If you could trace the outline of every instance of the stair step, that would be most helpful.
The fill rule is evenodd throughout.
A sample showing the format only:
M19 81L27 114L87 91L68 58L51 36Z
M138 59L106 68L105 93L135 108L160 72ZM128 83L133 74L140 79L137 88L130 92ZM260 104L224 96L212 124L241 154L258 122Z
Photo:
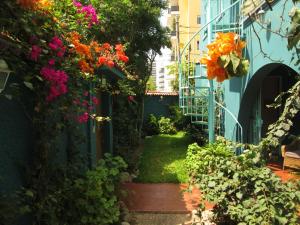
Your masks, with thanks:
M206 121L192 121L192 123L202 125L208 125L208 122Z

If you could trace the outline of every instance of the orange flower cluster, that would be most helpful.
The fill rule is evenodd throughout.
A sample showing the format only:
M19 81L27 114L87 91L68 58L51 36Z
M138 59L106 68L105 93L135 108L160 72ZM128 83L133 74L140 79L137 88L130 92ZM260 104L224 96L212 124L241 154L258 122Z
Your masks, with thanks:
M49 8L52 4L52 2L48 0L17 0L17 4L18 4L22 7L27 9L36 10L43 10Z
M237 34L232 32L228 32L230 33L217 33L216 36L216 40L212 43L207 45L208 50L209 50L207 54L203 56L200 60L201 63L207 65L207 75L208 79L212 79L216 78L218 82L222 82L223 81L229 77L227 72L226 69L221 66L218 61L220 57L224 55L228 55L231 53L235 53L238 57L242 58L242 51L246 44L245 42L240 40Z
M97 42L93 41L88 45L84 44L80 42L81 36L76 32L70 32L68 40L74 45L74 51L79 55L81 59L79 60L78 64L82 72L85 72L93 74L94 72L94 68L101 67L99 66L105 65L109 67L115 67L115 61L119 60L125 63L129 60L124 51L124 47L121 45L116 45L114 49L109 43L105 43L101 45Z

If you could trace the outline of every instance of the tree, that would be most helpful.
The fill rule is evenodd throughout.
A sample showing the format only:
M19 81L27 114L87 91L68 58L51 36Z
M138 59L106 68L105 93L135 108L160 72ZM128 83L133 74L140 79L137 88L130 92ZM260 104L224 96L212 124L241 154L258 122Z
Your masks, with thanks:
M156 89L155 78L152 76L151 75L147 83L147 91L155 91Z
M127 69L128 73L135 79L128 81L129 86L131 86L136 95L135 100L139 103L138 112L138 117L136 121L139 135L137 136L141 137L141 131L143 123L144 103L144 97L148 80L151 74L152 65L157 54L161 54L161 48L170 46L168 34L169 30L161 26L159 19L162 10L166 8L166 1L162 0L99 0L91 0L97 6L103 17L101 21L102 25L101 29L105 33L99 32L97 36L102 42L119 43L117 42L127 43L127 49L126 53L130 60Z

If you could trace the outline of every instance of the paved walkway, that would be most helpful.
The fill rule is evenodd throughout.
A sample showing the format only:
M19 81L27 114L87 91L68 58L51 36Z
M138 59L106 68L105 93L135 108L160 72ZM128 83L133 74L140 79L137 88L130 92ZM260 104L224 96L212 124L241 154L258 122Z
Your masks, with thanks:
M189 213L193 210L197 208L201 200L201 195L199 190L195 189L190 193L185 191L188 185L182 184L172 184L168 183L158 184L127 183L123 185L128 191L128 195L125 201L127 206L131 212L156 213L175 213L184 214ZM209 209L213 207L211 204L206 203L206 207Z
M280 177L283 182L285 182L292 179L298 179L300 178L298 174L297 176L296 173L290 170L282 170L282 166L278 164L274 163L270 163L269 165L268 163L268 168L270 168L276 175Z

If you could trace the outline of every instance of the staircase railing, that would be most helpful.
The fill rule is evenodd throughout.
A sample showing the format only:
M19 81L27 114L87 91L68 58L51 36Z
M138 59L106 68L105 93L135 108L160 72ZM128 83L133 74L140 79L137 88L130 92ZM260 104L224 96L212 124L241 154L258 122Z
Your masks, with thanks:
M241 125L233 113L222 104L216 100L214 82L210 80L207 80L206 71L206 66L199 63L201 57L204 53L199 49L205 49L207 44L213 41L217 32L234 32L240 35L243 30L243 18L240 17L240 9L243 2L242 0L238 0L222 10L195 33L184 47L181 52L179 59L179 105L182 109L184 114L190 116L192 123L200 124L203 128L208 131L210 143L214 141L215 133L216 131L220 135L224 136L224 131L219 127L224 127L225 118L231 118L236 125L236 129L231 131L237 135L232 134L233 139L242 142L243 138L243 130ZM208 0L207 8L209 9L207 17L210 18L212 13L211 6L212 0ZM219 0L212 3L220 3L220 5L228 4L229 0ZM215 112L218 111L219 115L215 119Z

